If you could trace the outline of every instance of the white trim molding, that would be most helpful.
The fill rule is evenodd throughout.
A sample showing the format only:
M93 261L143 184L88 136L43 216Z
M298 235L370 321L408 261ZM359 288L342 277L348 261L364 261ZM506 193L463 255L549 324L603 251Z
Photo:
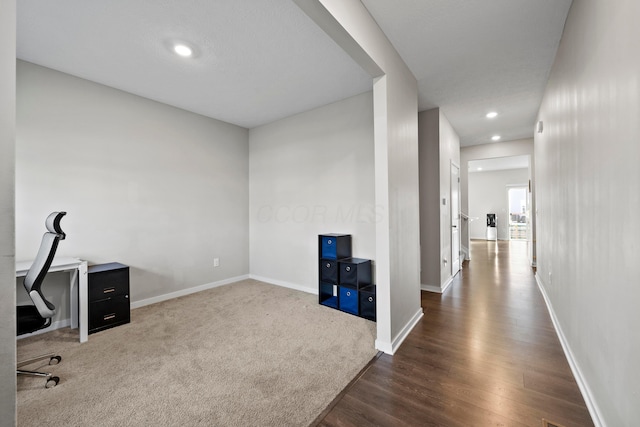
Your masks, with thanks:
M375 348L380 351L382 351L387 354L392 355L396 352L403 342L408 335L418 322L424 315L422 307L421 306L417 312L414 315L393 340L391 343L381 341L376 338L375 344Z
M452 285L454 276L450 276L447 280L442 286L429 285L425 284L421 284L421 290L442 294Z
M543 281L537 273L535 275L536 282L544 299L557 335L561 344L566 357L580 390L593 421L596 427L605 427L602 415L597 405L592 392L586 380L581 371L568 342L563 332L550 300L545 290Z
M469 260L471 261L469 248L463 245L461 245L461 251L464 257L462 261Z
M288 282L278 280L264 277L255 275L250 275L249 278L255 280L271 284L304 292L313 294L318 295L318 290L317 286L312 288L299 285Z
M161 295L133 302L131 302L131 309L139 308L145 306L183 296L229 284L248 279L250 275L243 275L205 284L190 288L184 289L166 294Z

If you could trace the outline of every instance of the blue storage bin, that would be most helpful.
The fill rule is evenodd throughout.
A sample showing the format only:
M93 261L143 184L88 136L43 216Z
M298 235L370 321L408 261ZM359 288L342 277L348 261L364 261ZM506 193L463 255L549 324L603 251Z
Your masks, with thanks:
M349 287L341 286L339 288L339 299L338 301L340 310L346 312L357 315L359 314L359 305L358 290Z
M351 257L351 235L337 234L327 234L319 236L319 244L320 258L337 260L338 259Z

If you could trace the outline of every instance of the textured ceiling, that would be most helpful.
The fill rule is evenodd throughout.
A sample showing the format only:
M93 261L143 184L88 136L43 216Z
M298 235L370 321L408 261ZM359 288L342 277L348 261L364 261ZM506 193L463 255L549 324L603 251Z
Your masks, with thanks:
M17 45L18 58L207 116L249 128L266 123L361 93L372 89L372 79L290 0L135 0L88 1L84 0L18 0ZM176 56L167 46L174 40L184 41L196 47L196 57L187 59Z
M372 89L371 78L290 0L139 0L135 1L111 0L105 2L81 0L19 0L18 5L17 40L18 58L224 121L250 128L361 93ZM460 136L462 146L490 142L490 135L501 134L503 141L533 136L534 122L571 0L362 0L418 79L420 111L439 106ZM174 40L184 41L196 47L196 58L184 59L171 53L167 45ZM484 116L491 109L501 114L490 122Z
M417 78L419 87L419 111L439 106L460 137L462 146L490 143L492 135L500 134L503 141L533 137L535 119L562 33L571 0L361 0ZM488 111L497 111L500 115L491 121L484 117Z

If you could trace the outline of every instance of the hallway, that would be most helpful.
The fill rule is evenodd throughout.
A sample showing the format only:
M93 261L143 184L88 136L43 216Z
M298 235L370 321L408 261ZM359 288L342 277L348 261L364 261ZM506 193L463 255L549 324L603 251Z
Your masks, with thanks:
M450 288L442 295L422 291L422 304L425 314L394 356L381 355L340 399L319 424L323 426L363 426L368 425L391 426L542 426L542 419L567 427L589 426L593 424L555 332L543 298L536 284L533 272L527 261L526 241L481 241L471 242L472 261L466 262Z

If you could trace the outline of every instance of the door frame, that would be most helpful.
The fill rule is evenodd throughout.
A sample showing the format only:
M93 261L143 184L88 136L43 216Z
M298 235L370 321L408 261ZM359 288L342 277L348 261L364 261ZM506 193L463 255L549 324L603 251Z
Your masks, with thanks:
M450 162L450 187L449 191L450 201L450 228L451 250L450 256L451 262L451 277L455 276L460 271L462 266L461 253L461 193L460 189L461 179L461 169L459 165L452 160ZM454 203L454 186L457 187L457 198L456 203ZM457 169L456 180L454 178L453 168ZM457 212L454 212L455 206L457 206ZM456 247L458 253L455 255Z
M525 193L526 234L524 239L514 239L517 240L521 240L528 241L531 227L530 210L529 191L528 193L529 186L526 182L522 184L509 184L506 186L507 200L507 220L508 218L507 226L508 240L511 241L511 231L510 202L511 204L510 195L510 191L513 189L524 189Z

